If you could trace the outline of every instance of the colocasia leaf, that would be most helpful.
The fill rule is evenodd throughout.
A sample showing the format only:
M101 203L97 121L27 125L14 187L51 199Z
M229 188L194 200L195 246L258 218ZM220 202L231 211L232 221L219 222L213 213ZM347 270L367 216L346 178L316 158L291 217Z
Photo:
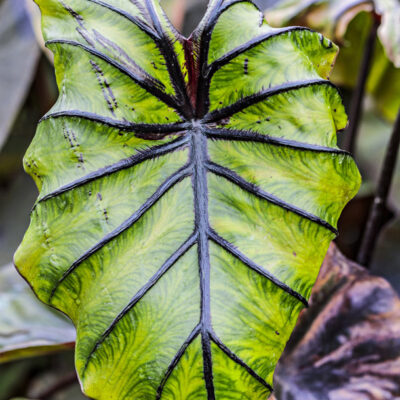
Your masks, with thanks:
M329 40L305 28L272 29L265 23L259 10L248 0L212 0L203 21L189 39L181 37L168 22L158 2L151 0L39 0L47 45L53 50L60 95L52 110L41 120L36 136L25 158L25 165L40 189L29 229L14 261L41 300L65 312L77 326L76 365L85 394L95 399L264 399L270 394L274 369L311 290L330 242L335 236L337 219L345 204L355 195L360 183L359 173L351 157L336 147L336 132L344 128L347 120L338 90L327 80L337 49Z

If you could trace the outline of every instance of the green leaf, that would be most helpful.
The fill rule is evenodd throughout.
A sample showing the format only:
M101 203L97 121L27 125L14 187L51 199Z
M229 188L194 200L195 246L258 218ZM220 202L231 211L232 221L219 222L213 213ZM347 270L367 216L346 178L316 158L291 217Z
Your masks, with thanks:
M12 266L11 265L0 268L0 363L18 359L40 355L73 347L75 339L75 329L66 318L47 307L36 299L25 283Z
M189 40L181 37L170 25L156 1L40 0L44 35L54 54L60 97L52 109L41 121L35 138L26 155L24 164L41 191L32 214L30 227L15 257L15 263L41 299L69 315L77 327L76 366L85 394L94 399L220 399L265 398L271 391L273 371L309 295L330 242L336 235L336 222L343 208L359 189L360 177L353 159L336 146L336 132L346 126L347 120L338 90L326 79L338 48L319 34L303 28L272 29L263 21L261 12L250 2L212 0L205 16Z
M310 27L317 30L336 42L340 43L341 48L331 80L336 84L347 87L355 87L366 40L371 27L374 9L381 17L381 24L378 30L378 40L375 50L372 65L367 84L368 92L373 96L376 106L385 118L394 121L400 106L400 43L400 3L396 0L376 0L372 2L360 0L349 3L347 0L326 0L322 1L312 0L295 1L291 0L282 0L266 11L267 20L274 26L283 26L289 24L296 24Z

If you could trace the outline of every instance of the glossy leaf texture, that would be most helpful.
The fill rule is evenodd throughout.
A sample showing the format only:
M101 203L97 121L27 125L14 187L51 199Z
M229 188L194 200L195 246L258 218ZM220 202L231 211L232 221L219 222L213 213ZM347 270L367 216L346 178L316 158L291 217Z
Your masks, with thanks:
M42 300L70 316L77 328L76 366L85 394L95 399L266 399L272 390L273 371L302 309L306 304L328 246L337 233L336 222L345 204L355 195L361 180L352 157L336 147L336 132L346 127L347 120L338 90L327 80L337 49L330 41L306 28L271 29L262 18L262 14L250 1L212 0L201 24L188 40L179 35L167 20L158 3L151 0L40 0L45 40L55 54L55 65L60 95L52 110L42 119L35 138L26 155L25 166L41 190L28 231L15 256L15 264Z

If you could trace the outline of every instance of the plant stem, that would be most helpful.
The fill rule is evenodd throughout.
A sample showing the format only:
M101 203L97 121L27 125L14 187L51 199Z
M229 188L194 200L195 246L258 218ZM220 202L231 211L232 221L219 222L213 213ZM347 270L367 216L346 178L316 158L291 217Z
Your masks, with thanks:
M377 32L380 22L378 16L373 14L373 21L371 29L365 45L365 48L360 68L357 85L352 98L349 115L349 125L347 129L344 144L344 149L355 155L356 141L362 114L363 101L365 92L366 84L371 67L375 44L377 36Z
M388 195L390 191L399 150L400 142L400 109L399 109L390 140L387 147L375 197L369 216L366 228L358 255L357 260L361 265L368 266L370 263L376 244L378 236L382 227L382 218L386 207Z

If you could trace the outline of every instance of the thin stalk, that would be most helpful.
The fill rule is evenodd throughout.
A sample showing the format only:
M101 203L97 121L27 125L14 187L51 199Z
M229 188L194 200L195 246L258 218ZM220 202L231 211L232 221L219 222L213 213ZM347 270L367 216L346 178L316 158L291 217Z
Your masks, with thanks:
M383 222L383 217L387 202L388 197L392 183L395 168L398 157L400 142L400 109L399 109L390 140L387 147L375 197L369 216L366 228L358 255L357 260L361 265L368 266L370 263Z
M349 125L347 129L343 148L353 154L355 154L355 149L358 131L362 114L363 103L367 80L371 67L377 35L377 30L380 23L378 16L373 13L373 23L366 43L358 77L358 81L351 102L349 116Z

